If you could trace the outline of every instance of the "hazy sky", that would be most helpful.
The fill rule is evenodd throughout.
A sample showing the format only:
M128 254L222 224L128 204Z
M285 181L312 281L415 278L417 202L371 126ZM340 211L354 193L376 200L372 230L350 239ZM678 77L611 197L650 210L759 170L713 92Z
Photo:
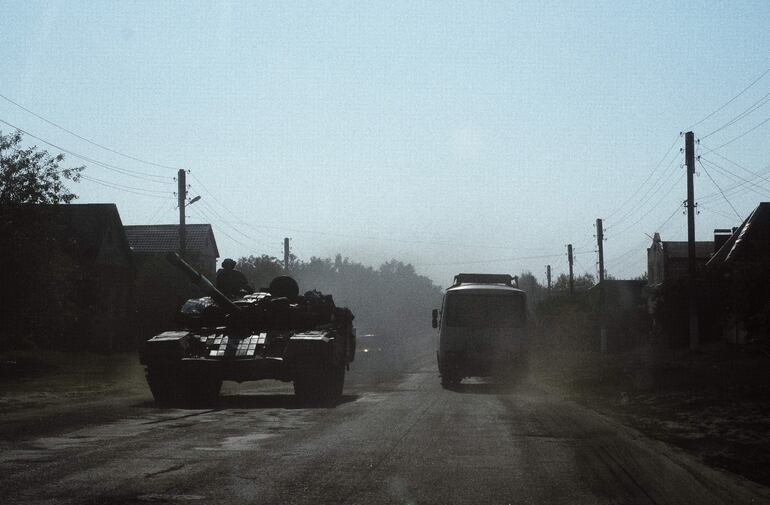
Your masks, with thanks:
M4 2L0 26L0 95L98 144L167 168L140 162L91 145L0 98L0 118L60 147L120 169L122 173L67 155L67 164L86 164L88 180L74 186L80 203L116 202L124 224L172 223L177 220L173 166L189 169L190 195L203 198L188 208L189 222L212 222L222 257L282 253L282 237L291 237L292 251L300 257L342 255L375 266L393 257L414 264L419 272L446 286L458 271L507 272L533 271L542 281L546 263L558 274L567 270L565 243L575 244L578 271L595 272L595 218L606 218L605 268L616 277L635 276L646 270L647 235L659 230L665 240L686 240L686 218L676 209L686 195L680 133L691 126L701 141L703 163L695 182L701 213L696 217L698 239L708 240L714 228L735 226L759 201L770 200L770 130L770 72L724 106L770 68L770 2L535 2L82 2ZM719 194L709 176L724 190L736 211ZM30 137L28 142L57 151Z

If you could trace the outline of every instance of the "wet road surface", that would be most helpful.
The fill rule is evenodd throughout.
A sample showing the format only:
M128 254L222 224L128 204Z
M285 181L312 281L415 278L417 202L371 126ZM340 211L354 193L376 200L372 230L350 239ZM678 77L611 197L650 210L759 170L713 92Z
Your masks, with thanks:
M0 428L0 495L3 503L229 503L320 504L460 503L531 504L770 503L768 490L729 474L704 467L691 458L525 381L509 387L481 380L467 380L454 391L441 389L435 368L426 366L398 376L375 380L359 372L350 373L343 402L334 409L296 409L290 385L271 382L245 384L231 388L215 410L159 409L148 396L116 400L107 406L93 405L59 423L55 412L26 425L17 420Z

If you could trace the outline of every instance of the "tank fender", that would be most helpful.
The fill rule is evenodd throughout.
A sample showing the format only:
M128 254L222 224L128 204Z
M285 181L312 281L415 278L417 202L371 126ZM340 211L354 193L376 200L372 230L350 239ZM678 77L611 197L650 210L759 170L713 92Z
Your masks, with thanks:
M335 359L336 337L336 333L332 331L315 330L296 333L290 337L286 347L285 358L288 362L299 363L306 363L310 361L321 363L334 363Z
M188 331L166 331L147 340L143 345L140 351L140 363L145 365L151 362L174 360L180 360L187 355L194 338L192 333Z

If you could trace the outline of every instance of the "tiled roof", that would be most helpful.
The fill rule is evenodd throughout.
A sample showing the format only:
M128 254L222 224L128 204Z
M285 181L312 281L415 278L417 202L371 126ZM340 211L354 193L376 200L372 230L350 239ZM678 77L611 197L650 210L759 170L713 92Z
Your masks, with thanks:
M160 253L179 250L179 225L129 225L124 227L128 243L133 251L139 253ZM220 257L212 229L210 224L187 224L186 229L186 248L190 251L199 251L213 250L215 257Z

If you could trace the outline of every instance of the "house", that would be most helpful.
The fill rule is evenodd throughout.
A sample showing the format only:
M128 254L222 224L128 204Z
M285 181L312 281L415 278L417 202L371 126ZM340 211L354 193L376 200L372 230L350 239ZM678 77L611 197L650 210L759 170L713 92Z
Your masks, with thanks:
M666 282L676 282L687 278L688 270L688 241L662 241L660 235L656 231L651 246L647 249L648 267L648 286L653 287L661 286ZM714 241L695 241L696 263L699 269L703 268L710 257L714 252Z
M204 296L200 289L193 285L186 276L168 263L165 258L167 252L179 252L179 225L131 225L123 227L136 265L136 287L137 299L135 327L142 340L175 326L175 319L181 305L189 298ZM194 268L213 281L219 252L212 228L210 224L188 224L186 228L186 251L185 258Z
M688 271L689 265L687 241L662 241L660 235L656 231L650 246L647 250L648 264L646 291L648 311L652 315L654 332L663 336L670 347L681 347L689 344L688 330L689 326L688 311ZM715 241L695 241L696 267L699 274L696 280L697 304L702 340L707 341L716 338L718 330L715 324L715 315L712 307L717 301L710 290L704 288L702 277L706 263L714 253Z
M770 329L770 202L761 202L743 222L738 228L734 229L707 264L707 271L711 287L722 295L721 325L724 338L730 343L745 344L749 338L766 338Z
M180 246L179 237L179 225L130 225L124 226L126 236L132 251L139 264L148 259L158 256L165 256L166 253L179 251ZM219 253L211 224L189 224L185 226L186 258L194 267L209 278L215 276L217 260Z
M0 308L2 312L1 343L15 347L25 342L39 347L70 350L87 350L108 352L133 347L133 337L127 330L133 307L133 261L118 211L114 204L31 204L0 208L0 229L3 239L0 244L0 270L3 282L0 291Z

